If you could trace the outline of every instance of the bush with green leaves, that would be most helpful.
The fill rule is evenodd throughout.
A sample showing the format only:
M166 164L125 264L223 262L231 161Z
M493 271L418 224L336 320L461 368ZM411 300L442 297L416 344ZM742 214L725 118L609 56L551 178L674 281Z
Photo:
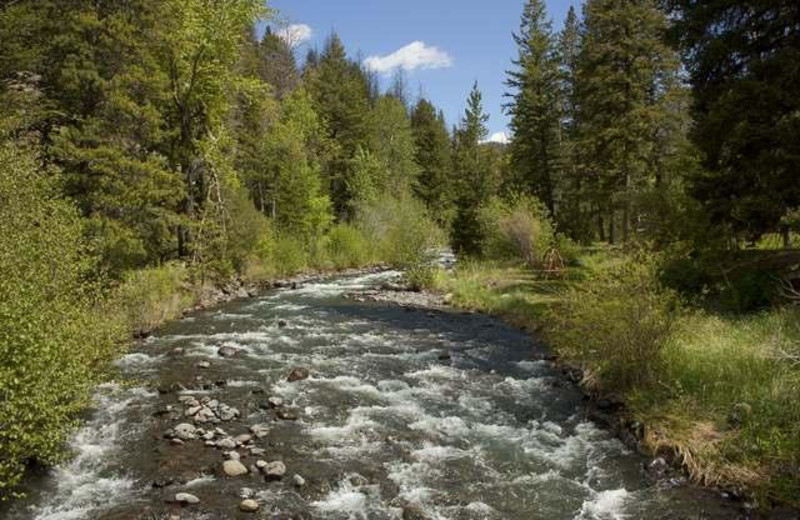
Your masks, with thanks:
M566 291L561 302L552 308L551 317L553 325L547 336L561 355L572 362L581 363L587 370L587 385L605 392L625 392L646 387L654 382L663 366L663 353L680 313L680 303L674 292L663 287L659 280L659 261L652 253L640 252L622 259L614 266L595 274L592 278Z
M124 322L109 311L97 283L88 282L96 271L96 261L87 254L82 221L74 207L58 197L51 172L42 172L36 154L20 146L0 141L0 447L0 497L9 497L30 463L52 464L63 455L64 444L75 423L77 415L89 402L91 389L98 382L99 374L118 352L117 346L124 333Z
M318 260L317 263L327 264L336 269L354 268L366 265L373 261L375 254L372 245L361 229L349 224L339 224L331 228L322 241L323 259Z
M433 262L438 251L444 242L443 234L430 216L423 203L410 195L401 194L400 196L385 196L375 200L359 203L356 225L376 248L378 257L383 261L395 267L406 271L408 280L413 287L421 288L425 280L432 276L434 267Z
M519 195L506 199L493 198L481 206L478 217L482 231L483 241L482 249L485 256L492 259L503 260L515 259L524 261L528 266L539 267L544 256L554 243L554 230L545 206L534 197Z

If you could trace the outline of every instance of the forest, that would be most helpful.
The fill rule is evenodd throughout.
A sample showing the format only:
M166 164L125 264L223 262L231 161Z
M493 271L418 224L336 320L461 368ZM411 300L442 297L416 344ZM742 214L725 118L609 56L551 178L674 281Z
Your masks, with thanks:
M260 0L0 0L0 498L12 498L30 468L57 464L97 385L115 376L112 364L133 337L179 316L216 289L263 283L296 273L384 265L402 269L412 289L445 293L455 306L498 315L543 337L589 395L624 407L622 420L641 425L643 447L683 467L699 484L735 490L765 508L777 504L800 505L800 28L800 4L792 0L587 0L556 29L542 0L525 0L519 27L510 27L517 48L505 80L511 136L508 144L490 142L480 83L474 84L460 121L448 121L432 100L413 95L402 73L385 84L332 32L322 47L299 52L272 21L277 14ZM431 263L441 248L451 248L460 260L452 273Z

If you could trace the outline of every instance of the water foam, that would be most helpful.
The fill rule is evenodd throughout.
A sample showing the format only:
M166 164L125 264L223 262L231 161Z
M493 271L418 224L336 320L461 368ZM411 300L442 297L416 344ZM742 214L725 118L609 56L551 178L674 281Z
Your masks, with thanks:
M96 411L92 419L76 432L69 443L75 456L68 462L53 469L52 474L56 487L43 504L32 509L35 520L79 520L135 498L135 480L124 474L108 475L116 454L120 449L120 442L124 437L136 435L140 432L125 420L124 412L128 408L154 398L156 394L151 393L142 388L125 389L115 384L104 384L97 388L95 395Z
M623 520L629 517L624 514L624 507L630 496L627 490L622 489L604 491L595 493L591 500L584 501L580 514L576 518L576 520Z

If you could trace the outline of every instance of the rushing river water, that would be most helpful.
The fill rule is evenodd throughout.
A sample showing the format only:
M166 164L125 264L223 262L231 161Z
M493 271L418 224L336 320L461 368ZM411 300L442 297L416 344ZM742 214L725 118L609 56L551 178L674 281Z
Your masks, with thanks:
M33 483L30 497L7 514L12 520L157 519L179 514L182 519L283 518L360 520L407 519L497 520L568 519L698 519L739 518L739 512L712 493L648 480L642 468L646 461L587 418L589 411L580 394L547 362L539 360L544 350L526 335L488 317L443 310L406 309L392 303L358 302L343 296L382 283L397 273L384 273L304 285L233 303L174 322L141 343L117 363L128 384L106 384L96 391L96 409L72 441L75 457ZM169 441L164 433L187 420L186 410L192 399L240 415L218 424L199 424L212 440ZM243 464L252 468L249 475L228 478L222 471L223 450L210 446L222 437L243 435L259 423L261 436L238 450ZM251 467L259 460L284 462L288 472L281 481L268 481ZM243 487L261 506L256 514L239 513ZM200 503L183 507L168 503L181 491L198 496ZM289 383L286 375L296 366L309 369L310 378ZM221 357L219 348L232 346L233 357Z

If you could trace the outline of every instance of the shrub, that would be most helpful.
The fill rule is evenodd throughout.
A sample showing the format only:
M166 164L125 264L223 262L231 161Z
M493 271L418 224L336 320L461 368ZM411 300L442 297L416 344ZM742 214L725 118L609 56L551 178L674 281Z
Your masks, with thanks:
M519 196L506 201L494 198L480 208L479 215L484 241L482 249L485 256L497 260L520 259L532 267L540 267L543 257L554 244L554 231L545 207L535 197Z
M301 272L307 268L309 263L309 255L304 241L285 233L277 233L269 253L269 264L274 269L276 274L280 276L287 276Z
M428 277L428 271L432 274L434 258L444 241L442 232L430 217L423 203L409 195L401 195L397 197L386 196L374 201L359 204L356 225L364 234L368 241L376 246L377 257L395 267L407 271L411 284L420 287L419 283Z
M662 287L659 282L658 263L653 255L646 253L637 253L565 293L562 303L554 307L551 313L553 327L549 335L554 346L567 359L584 362L589 374L586 383L605 391L626 391L644 387L653 382L662 367L663 350L668 341L678 314L678 300L673 292Z
M381 260L400 268L406 268L428 261L432 251L442 244L442 236L440 231L429 217L423 204L409 195L395 197L387 196L368 202L360 202L355 225L376 248Z
M50 464L59 461L67 437L74 425L77 414L88 404L90 392L104 367L117 353L117 345L123 334L123 323L105 309L107 305L97 285L86 281L96 269L96 260L88 255L81 220L76 209L56 196L51 173L39 171L36 155L25 148L0 142L0 448L0 499L8 497L31 462Z
M150 331L165 322L178 317L183 310L191 306L195 300L195 294L190 283L189 270L181 263L171 263L161 267L139 270L130 272L116 291L115 299L130 331L135 335Z
M370 242L361 230L349 224L340 224L333 227L323 239L324 258L336 269L353 268L366 265L371 262L374 255Z

